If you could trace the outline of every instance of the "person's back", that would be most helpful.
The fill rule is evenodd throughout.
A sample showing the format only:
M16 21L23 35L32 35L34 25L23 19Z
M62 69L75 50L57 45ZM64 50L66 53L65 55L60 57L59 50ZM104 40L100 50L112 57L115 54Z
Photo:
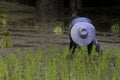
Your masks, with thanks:
M73 19L71 23L71 25L73 25L80 22L85 22L92 23L91 20L85 17L80 17Z

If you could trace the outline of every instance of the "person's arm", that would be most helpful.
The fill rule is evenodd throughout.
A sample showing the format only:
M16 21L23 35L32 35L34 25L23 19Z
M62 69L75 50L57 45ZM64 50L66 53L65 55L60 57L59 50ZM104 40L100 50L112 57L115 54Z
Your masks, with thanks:
M74 54L76 47L77 49L77 44L73 42L73 39L72 41L71 37L70 35L70 40L69 49L72 53L73 54Z
M87 46L89 56L90 55L92 50L93 45L93 41L88 45Z
M96 45L96 52L100 53L100 45L97 39L94 39L93 42L94 45Z

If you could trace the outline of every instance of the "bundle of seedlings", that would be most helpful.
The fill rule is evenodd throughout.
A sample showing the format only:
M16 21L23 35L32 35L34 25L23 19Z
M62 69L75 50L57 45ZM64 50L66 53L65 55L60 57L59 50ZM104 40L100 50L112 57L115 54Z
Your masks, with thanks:
M8 47L6 48L11 47L12 47L12 42L10 36L11 33L8 31L6 26L7 24L7 14L4 12L0 14L0 23L3 27L2 34L3 35L1 40L0 43L0 47L3 48Z

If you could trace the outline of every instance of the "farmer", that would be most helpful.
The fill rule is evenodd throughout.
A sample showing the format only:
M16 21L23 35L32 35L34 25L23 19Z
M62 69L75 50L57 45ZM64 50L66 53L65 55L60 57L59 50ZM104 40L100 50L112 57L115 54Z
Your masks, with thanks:
M92 46L95 45L96 46L96 50L99 54L100 50L100 46L98 40L97 41L95 34L96 36L96 31L94 26L92 24L91 20L85 17L79 17L74 19L73 19L71 24L70 35L69 33L70 37L70 46L69 47L72 52L72 55L74 53L76 48L78 47L76 46L87 46L88 52L89 56L90 55L92 50Z

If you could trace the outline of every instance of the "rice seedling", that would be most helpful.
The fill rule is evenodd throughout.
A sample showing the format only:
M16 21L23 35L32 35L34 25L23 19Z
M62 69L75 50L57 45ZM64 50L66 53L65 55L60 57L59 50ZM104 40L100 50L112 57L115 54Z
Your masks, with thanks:
M1 55L0 58L0 80L4 80L4 79L8 80L8 72L5 60L4 59Z
M11 33L9 31L5 30L3 32L3 36L0 42L0 47L2 48L6 48L7 47L8 48L13 46L10 36Z
M119 33L120 31L119 20L118 19L114 19L113 22L113 23L111 27L111 31L114 33Z
M57 20L55 27L53 31L55 34L56 35L61 35L63 32L61 26L62 28L62 22L58 21Z
M46 51L45 52L43 56L42 55L43 59L43 65L44 69L43 67L44 72L43 76L44 74L44 80L58 80L58 76L57 73L58 75L57 71L58 63L57 57L58 59L59 54L58 50L52 47L51 46L50 50Z
M7 23L7 14L6 13L2 13L1 15L0 13L0 23L1 23L3 27L3 31L2 32L3 36L0 42L0 47L3 48L8 47L12 47L13 44L12 43L10 36L11 33L8 31L6 27Z
M67 66L68 62L66 61L66 57L68 54L68 49L66 48L64 48L60 54L59 52L59 55L57 59L58 59L57 63L59 63L58 66L59 71L60 75L59 73L60 77L60 79L62 80L66 79L64 80L69 80L69 76L68 67L70 66Z
M0 15L0 23L3 27L4 29L6 27L7 21L7 15L5 11L3 11Z
M24 52L22 55L19 49L15 50L18 52L16 54L12 53L7 56L4 57L0 56L0 79L2 80L6 79L4 80L119 80L120 78L120 56L120 50L110 48L110 47L108 48L104 51L102 57L100 54L100 56L95 53L95 50L93 50L91 55L88 55L86 48L77 49L72 59L68 59L66 58L69 53L70 53L68 49L68 48L65 47L64 49L60 51L57 49L53 47L52 46L49 50L41 51L40 50L35 53L34 54L32 49L31 49Z
M22 75L22 69L21 71L20 63L15 54L9 54L7 58L6 59L7 63L7 67L9 74L9 78L8 76L9 80L21 80L22 78L21 73Z
M119 33L120 28L119 30L119 24L118 23L114 23L111 28L111 31L115 33Z

